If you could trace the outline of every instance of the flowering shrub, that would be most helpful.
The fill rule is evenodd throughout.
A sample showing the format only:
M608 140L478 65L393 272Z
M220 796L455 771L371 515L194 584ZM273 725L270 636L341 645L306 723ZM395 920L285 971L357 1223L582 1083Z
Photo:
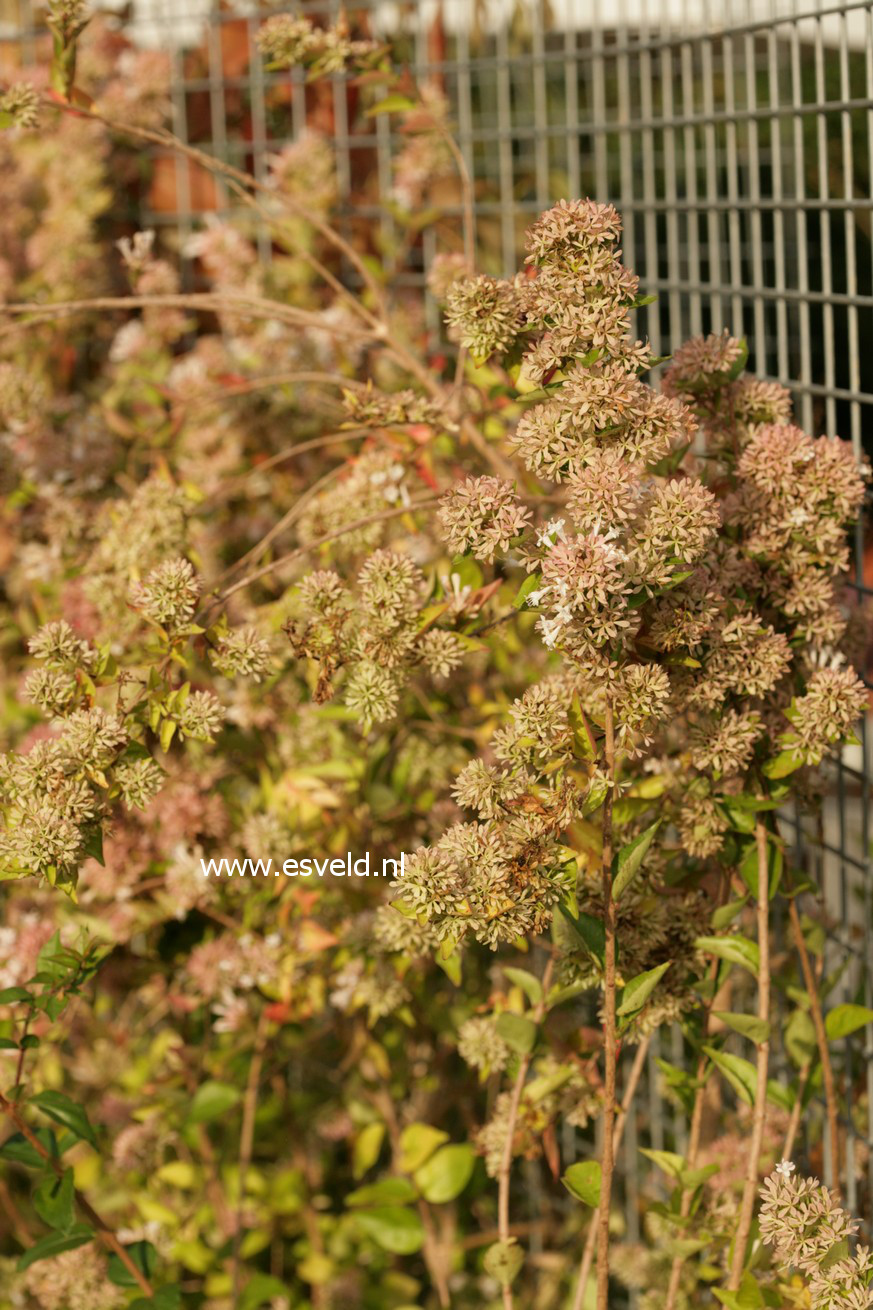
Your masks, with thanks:
M814 1150L849 1168L840 1133L842 1089L828 1043L873 1019L861 1004L826 1008L820 931L797 907L812 886L779 832L779 812L790 800L814 810L826 785L820 766L846 742L865 707L866 616L846 597L847 529L862 509L865 472L844 442L799 431L784 387L746 377L744 343L728 334L685 343L662 371L630 327L639 284L621 260L619 214L593 201L561 201L531 226L524 270L511 280L475 274L467 181L438 88L413 89L372 42L286 14L268 19L257 43L272 67L358 75L374 111L402 114L407 132L394 197L411 211L459 165L466 240L437 258L429 279L457 352L450 364L428 352L423 313L331 223L337 191L328 140L304 136L272 158L266 182L205 159L245 203L240 221L208 223L187 245L207 289L186 293L173 257L143 231L100 243L114 204L107 155L126 137L189 152L162 128L153 66L133 104L109 85L80 0L50 0L53 99L39 80L3 91L10 241L0 280L0 420L5 450L0 876L6 884L0 942L0 1256L2 1309L344 1307L622 1306L630 1288L644 1307L873 1306L869 1258L830 1192L785 1163L804 1115ZM658 1145L641 1114L636 1190L623 1189L616 1156L655 1035L672 1027L685 1063L657 1060L662 1091L689 1126ZM407 860L396 881L204 877L203 863L226 856L328 860L344 852ZM520 1222L520 1159L537 1182L532 1224ZM246 219L253 213L272 233L273 260L261 262ZM627 1241L620 1218L646 1196L642 1242ZM769 1055L782 1016L788 1077L777 1077ZM810 1104L823 1088L824 1123Z

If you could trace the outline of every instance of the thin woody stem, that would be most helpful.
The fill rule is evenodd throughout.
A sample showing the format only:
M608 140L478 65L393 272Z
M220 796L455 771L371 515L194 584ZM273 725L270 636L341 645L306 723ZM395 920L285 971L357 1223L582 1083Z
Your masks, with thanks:
M687 1156L687 1167L691 1170L696 1168L701 1139L705 1098L705 1077L708 1061L705 1054L700 1054L696 1071L696 1088L691 1118ZM673 1310L680 1285L684 1258L678 1255L673 1262L664 1310ZM690 1212L693 1189L683 1188L680 1209L680 1216L685 1219ZM712 1001L704 1009L702 1029L702 1040L706 1040L709 1024ZM715 959L710 967L711 982L715 985L721 961Z
M0 304L0 314L16 317L30 314L35 320L51 321L58 318L85 312L157 307L201 310L214 313L235 313L245 317L280 321L293 326L310 326L335 335L370 340L375 338L375 332L351 327L348 323L331 325L318 316L269 298L226 292L218 293L204 292L200 293L158 294L143 296L98 297L58 302L11 302Z
M74 1187L74 1198L81 1212L94 1227L98 1238L108 1250L119 1258L126 1269L146 1296L154 1296L154 1289L149 1280L134 1262L111 1228L78 1189ZM53 1157L36 1134L30 1128L15 1105L0 1092L0 1108L9 1118L15 1127L59 1178L64 1176L65 1171L61 1162Z
M353 265L378 303L382 304L382 289L353 246L317 214L298 202L280 194L254 176L227 163L183 141L165 129L150 129L114 120L93 110L47 98L47 103L53 108L98 122L121 135L148 142L190 158L209 172L217 173L255 191L263 193L283 204L288 210L308 222Z
M244 1100L238 1160L238 1195L233 1240L231 1277L233 1306L237 1306L241 1290L240 1283L241 1270L240 1257L243 1229L245 1191L246 1179L253 1155L255 1119L259 1084L262 1072L267 1036L268 1023L262 1011L258 1026L252 1056L250 1063Z
M601 871L605 936L604 959L604 1085L603 1140L601 1159L601 1186L597 1232L597 1279L596 1302L597 1310L608 1310L609 1262L609 1224L614 1165L615 1140L617 1044L616 1017L616 910L612 891L613 871L613 796L615 780L614 712L611 701L607 700L605 715L604 761L608 782L608 789L603 806Z
M447 1310L450 1305L450 1293L444 1265L444 1254L435 1229L431 1207L423 1197L418 1197L418 1209L425 1236L422 1252L442 1310ZM385 1120L396 1166L401 1154L401 1130L390 1088L383 1084L376 1095L375 1100Z
M531 1053L523 1056L514 1082L506 1125L505 1137L498 1175L498 1234L500 1243L508 1243L511 1237L510 1220L510 1185L515 1131L524 1088L532 1058ZM545 968L541 984L541 998L531 1016L534 1023L539 1024L544 1016L554 968L554 958L550 956ZM513 1310L514 1300L511 1285L506 1283L503 1288L503 1310Z
M622 1140L629 1111L645 1065L651 1038L647 1036L639 1043L628 1077L620 1110L616 1118L614 1140L614 1146L616 1151ZM593 1212L586 1236L586 1240L579 1269L576 1291L573 1304L573 1310L583 1310L585 1294L594 1258L598 1234L600 1208L598 1205Z
M826 1029L816 979L804 937L796 897L790 897L789 902L789 917L793 936L800 960L804 981L810 1004L810 1012L815 1032L818 1052L822 1067L833 1180L838 1183L840 1176L840 1146L838 1100Z
M300 558L319 546L338 539L347 534L380 521L391 519L416 510L429 507L437 503L439 498L432 496L411 502L407 505L394 508L363 517L343 526L341 529L326 533L303 546L273 560L240 579L214 599L211 608L226 601L230 596L250 585L255 581Z
M759 1166L767 1115L769 1040L766 1036L757 1044L756 1085L752 1126L739 1219L736 1232L728 1290L736 1293L742 1280L759 1182ZM757 869L758 882L757 905L757 927L759 962L757 975L758 989L757 1017L764 1025L769 1025L770 1013L769 892L768 835L764 820L759 816L756 823Z

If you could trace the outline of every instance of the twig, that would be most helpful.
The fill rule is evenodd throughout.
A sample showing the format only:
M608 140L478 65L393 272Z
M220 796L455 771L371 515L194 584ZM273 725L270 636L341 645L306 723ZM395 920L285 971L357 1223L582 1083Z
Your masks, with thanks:
M616 1151L622 1140L625 1126L629 1112L645 1063L650 1043L650 1037L646 1036L638 1045L625 1089L620 1110L616 1120L614 1142ZM597 1242L600 1209L598 1205L593 1211L587 1233L585 1245L580 1263L577 1286L572 1310L582 1310L587 1286Z
M146 1296L154 1296L154 1290L149 1280L134 1262L125 1247L121 1244L113 1231L78 1189L74 1187L74 1197L79 1209L96 1230L96 1234L106 1248L118 1257ZM0 1108L10 1119L18 1131L54 1172L58 1178L63 1178L65 1170L61 1162L51 1155L37 1135L29 1127L16 1106L0 1092Z
M356 379L340 374L314 370L283 372L256 376L237 383L230 383L220 387L180 398L177 403L178 408L185 411L204 405L221 402L229 397L245 396L270 387L300 384L306 384L355 388L364 386Z
M740 1212L734 1243L734 1249L728 1291L737 1292L742 1279L759 1182L759 1166L767 1115L767 1087L769 1060L769 1039L765 1036L757 1045L756 1070L756 1086L752 1126ZM763 819L759 816L756 825L758 891L757 896L757 929L759 957L757 1018L769 1026L770 1008L769 907L769 871L767 830Z
M26 1248L30 1246L34 1240L32 1235L19 1208L14 1203L8 1187L4 1180L0 1180L0 1206L8 1218L13 1234L22 1246Z
M394 518L415 510L429 507L437 503L439 497L433 496L410 502L407 506L401 506L369 515L345 525L341 529L327 533L296 549L262 566L235 583L216 598L213 605L222 603L238 591L248 586L253 582L300 558L319 546L338 539L361 528L377 522Z
M269 298L231 293L198 292L148 295L108 296L56 302L14 302L0 303L0 315L18 316L32 315L34 319L47 321L76 314L99 310L108 311L156 307L191 309L220 314L234 313L246 317L278 321L297 327L313 327L330 334L366 340L374 340L374 332L353 328L347 323L333 325L316 315Z
M605 935L604 960L604 1086L603 1141L601 1160L601 1187L598 1221L597 1254L597 1310L608 1310L609 1258L609 1223L614 1164L614 1147L617 1050L616 1015L616 910L612 892L613 832L612 814L615 773L614 716L612 703L607 698L604 721L604 755L608 789L603 805L601 870Z
M531 1063L532 1055L528 1054L522 1057L512 1091L505 1132L505 1140L498 1175L498 1233L500 1243L508 1243L511 1235L510 1224L510 1184L515 1128L528 1071ZM531 1016L536 1025L541 1022L545 1013L548 992L554 968L554 956L549 956L541 982L542 996ZM503 1286L503 1298L504 1310L513 1310L514 1302L511 1284Z
M244 1212L245 1184L253 1153L255 1118L259 1083L262 1071L268 1024L263 1010L259 1019L244 1098L238 1162L238 1196L233 1241L231 1274L233 1305L237 1307L240 1293L240 1253Z
M817 1048L822 1067L833 1180L838 1186L840 1175L840 1148L838 1100L826 1029L816 980L803 933L796 897L789 898L789 917L795 944L799 955L804 981L809 998L811 1015L815 1032Z
M441 1307L445 1310L450 1306L450 1294L446 1272L443 1266L443 1253L434 1225L430 1205L423 1197L418 1197L418 1209L425 1235L422 1251L428 1271L435 1287ZM374 1099L385 1121L396 1167L401 1153L401 1132L392 1095L388 1086L384 1085L374 1093Z
M220 497L228 498L235 490L254 478L287 461L313 450L343 444L374 431L372 427L366 427L353 427L346 431L326 434L322 437L287 447L265 460L254 465L244 473L231 478L218 489L211 499L212 503Z
M803 1109L803 1101L813 1062L809 1061L803 1067L800 1072L798 1088L787 1129L782 1151L782 1159L791 1160L795 1141L799 1130Z
M217 173L255 191L261 192L280 202L292 213L308 222L354 266L380 306L383 298L382 290L364 261L346 240L317 214L285 195L276 191L253 176L183 141L165 129L150 129L114 120L96 111L46 98L46 102L50 107L98 122L121 135L145 141L190 158L208 171Z
M687 1167L691 1170L696 1168L701 1138L705 1097L705 1077L708 1060L702 1052L699 1057L696 1072L696 1088L691 1119L687 1157ZM673 1310L680 1285L684 1258L678 1255L673 1262L664 1310ZM690 1213L693 1189L683 1188L679 1215L684 1219ZM702 1041L706 1042L712 1005L711 999L704 1007L702 1027ZM710 966L710 978L715 988L721 960L717 957Z

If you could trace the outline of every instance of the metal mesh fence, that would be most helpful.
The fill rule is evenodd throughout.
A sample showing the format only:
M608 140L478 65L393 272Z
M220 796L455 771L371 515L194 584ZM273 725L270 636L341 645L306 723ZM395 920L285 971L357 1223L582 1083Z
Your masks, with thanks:
M518 267L524 229L534 215L564 195L611 200L623 214L625 259L659 300L639 313L639 329L663 355L687 336L724 328L748 337L751 371L792 387L799 421L807 431L837 433L873 452L873 378L865 365L873 350L873 209L873 0L732 0L573 0L508 4L452 0L404 5L373 0L348 6L353 21L390 38L418 81L436 80L449 99L460 146L475 183L476 236L482 266L509 275ZM181 138L264 177L266 155L296 137L313 120L330 123L346 223L376 222L385 250L396 250L402 238L390 199L393 162L402 143L387 114L361 123L340 80L316 99L298 75L267 72L252 42L261 18L256 5L140 0L125 28L132 40L171 51L174 129ZM824 901L804 908L829 926L824 972L838 974L831 998L873 1003L873 898L869 862L870 737L838 761L820 825L806 832L795 821L796 854L824 888ZM873 1033L868 1025L865 1046L851 1038L839 1054L847 1153L843 1192L849 1209L869 1213L873 1187ZM683 1150L682 1119L664 1099L657 1059L683 1061L679 1030L654 1044L638 1116L629 1120L625 1138L629 1225L639 1223L634 1193L638 1145ZM226 210L230 199L185 159L157 154L161 187L151 191L142 222L187 235L207 213ZM427 231L405 251L401 281L420 282L436 250L434 233ZM22 0L0 35L27 51L34 34L30 7ZM856 594L870 596L863 532L856 535ZM808 1157L829 1181L833 1163L813 1133ZM441 207L444 231L460 225L460 204L452 197ZM327 0L294 7L335 19L340 4ZM262 253L269 258L269 233L259 232ZM535 1207L535 1170L528 1191Z

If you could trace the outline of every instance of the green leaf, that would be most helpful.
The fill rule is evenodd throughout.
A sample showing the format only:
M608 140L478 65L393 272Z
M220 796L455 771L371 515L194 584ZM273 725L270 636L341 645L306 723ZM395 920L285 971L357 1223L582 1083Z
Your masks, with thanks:
M569 1192L583 1203L593 1208L599 1206L601 1191L601 1167L599 1161L585 1161L571 1164L563 1175L561 1180Z
M641 1153L653 1162L664 1172L679 1182L686 1165L684 1157L673 1152L646 1148L639 1148Z
M98 1145L96 1136L84 1109L62 1093L50 1089L32 1096L30 1102L53 1120L67 1128L79 1138L88 1142L96 1150Z
M767 777L774 780L784 778L799 769L803 763L802 757L795 750L783 750L776 756L764 762L762 769L763 774Z
M540 572L534 572L527 576L520 586L512 603L514 609L519 610L525 606L528 596L538 588L542 579Z
M0 1158L24 1165L30 1168L42 1169L45 1163L44 1159L29 1141L21 1133L15 1133L6 1140L0 1147ZM53 1158L59 1158L58 1145L54 1133L47 1129L38 1129L36 1136Z
M801 1069L814 1057L817 1047L814 1023L809 1014L801 1008L795 1008L784 1030L783 1041L788 1055L797 1068Z
M767 1085L767 1098L770 1103L787 1112L791 1111L795 1103L795 1093L788 1087L774 1079L769 1079Z
M738 933L723 937L703 936L696 939L694 945L698 950L742 967L757 977L760 964L759 950L756 943Z
M374 1241L383 1249L394 1254L403 1255L415 1254L423 1246L424 1234L422 1223L417 1211L399 1206L384 1206L368 1210L362 1210L355 1213L355 1220Z
M67 1168L60 1179L53 1173L46 1177L33 1194L34 1209L46 1225L53 1229L68 1230L73 1226L75 1218L74 1207L74 1178L73 1169Z
M614 861L613 899L618 901L623 893L633 880L640 868L661 824L661 820L657 819L652 825L626 845L617 854Z
M522 1268L524 1261L524 1254L516 1239L512 1238L508 1241L496 1243L487 1249L483 1262L484 1269L500 1286L505 1288L510 1286Z
M576 918L565 905L561 904L560 909L567 921L571 924L591 955L603 966L605 955L605 927L603 921L581 912Z
M542 987L539 980L532 974L519 968L504 966L503 971L509 980L523 991L532 1004L538 1004L542 997Z
M195 1124L211 1122L222 1117L235 1107L242 1097L240 1091L234 1086L214 1080L208 1080L200 1085L194 1095L188 1114L188 1121Z
M770 1024L750 1015L719 1011L713 1011L713 1016L721 1021L738 1033L758 1043L768 1040L770 1035Z
M28 1001L32 999L29 991L22 987L15 986L0 990L0 1004L12 1004L21 1001Z
M659 981L671 966L672 961L668 961L635 977L620 990L617 1000L616 1017L623 1017L635 1015L641 1010Z
M157 1265L157 1251L150 1241L140 1240L125 1247L126 1253L133 1263L147 1279L151 1280ZM138 1282L127 1268L118 1255L113 1254L108 1261L108 1276L111 1282L121 1287L132 1288L140 1286Z
M457 574L461 588L468 586L473 590L477 590L483 584L483 573L478 563L468 554L460 554L453 557L449 570L450 578Z
M40 950L37 959L37 973L45 976L45 981L59 981L67 976L68 968L57 958L62 950L59 931L56 931Z
M103 852L103 830L101 826L96 826L91 830L83 844L84 853L90 857L95 859L100 866L105 868L105 862Z
M549 1073L543 1074L530 1080L525 1087L524 1096L526 1104L534 1105L559 1089L572 1079L574 1072L573 1066L563 1065Z
M404 1173L412 1173L424 1163L438 1148L449 1140L448 1133L422 1122L416 1122L405 1127L401 1134L398 1166Z
M592 761L596 758L597 750L594 734L582 707L578 694L574 694L568 716L569 721L574 733L574 739L577 757L585 760Z
M510 1012L505 1012L498 1017L495 1027L498 1034L504 1042L519 1054L526 1055L533 1050L537 1037L537 1025L529 1018Z
M407 97L400 94L389 94L367 109L365 117L371 117L390 112L407 112L419 107L416 102Z
M363 1176L376 1162L380 1154L385 1134L385 1126L382 1122L376 1121L364 1126L357 1135L353 1147L353 1174L356 1180Z
M687 1189L693 1189L699 1186L709 1178L720 1172L720 1165L715 1163L710 1165L694 1169L683 1169L680 1176L680 1181L683 1187Z
M745 852L739 864L740 875L753 897L758 898L758 862L757 845L754 841L747 844ZM784 866L784 859L782 847L776 843L768 836L767 847L769 900L773 898L781 880Z
M237 1303L237 1310L256 1310L260 1307L276 1299L284 1300L287 1304L290 1289L275 1276L260 1272L256 1272L249 1280L242 1292Z
M825 1029L829 1041L837 1040L854 1032L873 1021L873 1009L860 1005L847 1003L839 1005L829 1012L825 1019Z
M848 1258L850 1253L848 1241L844 1239L831 1246L824 1257L820 1262L820 1267L825 1270L829 1269L839 1262Z
M742 911L748 903L748 897L744 896L741 900L733 901L719 907L711 916L712 927L718 931L728 926Z
M648 471L660 476L665 477L677 471L692 442L681 444L669 454L648 467Z
M407 1178L390 1177L357 1189L346 1196L346 1205L355 1208L363 1206L374 1206L388 1204L403 1204L416 1199L417 1192Z
M747 1271L744 1275L738 1292L730 1292L713 1289L716 1296L729 1310L760 1310L771 1302L766 1301L760 1287L752 1274ZM780 1306L784 1303L781 1298L772 1303Z
M181 1289L176 1285L159 1288L153 1297L143 1298L137 1298L128 1306L126 1310L178 1310L181 1305ZM240 1310L244 1304L245 1292L240 1302Z
M456 1198L466 1187L472 1175L475 1163L475 1154L472 1146L468 1144L445 1145L414 1173L414 1180L425 1199L434 1204L443 1204Z
M93 1240L96 1232L89 1224L79 1223L70 1228L65 1232L57 1231L49 1234L38 1241L21 1255L17 1265L18 1271L22 1272L38 1261L58 1255L66 1251L75 1249Z
M721 1052L710 1046L703 1045L702 1049L724 1076L741 1100L751 1106L755 1100L757 1077L755 1066L745 1059L725 1052Z

